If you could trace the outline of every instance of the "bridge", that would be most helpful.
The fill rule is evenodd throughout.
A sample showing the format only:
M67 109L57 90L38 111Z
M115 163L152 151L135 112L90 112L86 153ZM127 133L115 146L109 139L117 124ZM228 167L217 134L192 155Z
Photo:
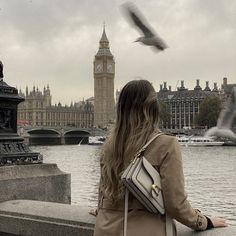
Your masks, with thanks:
M105 135L106 131L101 129L95 128L89 128L67 127L51 127L39 126L35 127L31 126L18 126L18 134L24 138L26 142L30 145L50 145L73 144L87 144L89 139L89 136L100 135Z
M24 138L26 142L30 145L46 145L81 144L87 144L90 136L106 136L107 130L96 128L92 128L70 127L72 126L62 127L58 126L58 127L34 126L18 126L18 134ZM164 129L163 127L162 131L166 133L175 134L198 135L204 135L206 129L188 129L190 130L182 129Z

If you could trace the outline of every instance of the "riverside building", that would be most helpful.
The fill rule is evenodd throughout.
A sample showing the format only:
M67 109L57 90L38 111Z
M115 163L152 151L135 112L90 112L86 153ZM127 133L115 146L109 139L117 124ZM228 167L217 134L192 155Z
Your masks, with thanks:
M60 102L54 105L50 104L52 100L49 87L43 89L43 93L34 87L32 91L29 92L27 86L25 93L19 90L19 95L25 98L25 101L18 105L18 124L23 125L38 126L53 127L58 126L62 127L67 126L86 128L94 127L105 128L114 122L115 116L114 86L115 66L114 58L110 50L108 38L107 38L104 26L102 35L99 44L99 49L95 56L93 64L94 84L94 97L80 102L63 106Z
M185 87L184 82L185 81L181 81L181 86L177 88L177 91L172 91L171 86L167 86L167 81L160 85L160 88L157 94L158 101L165 104L169 119L164 122L160 122L160 127L162 128L179 130L177 129L206 128L204 127L197 127L195 123L195 118L199 111L200 105L204 99L210 96L216 96L220 98L223 104L227 99L230 96L232 88L236 86L236 84L227 84L227 78L223 78L223 83L219 90L215 82L212 89L211 89L207 80L204 89L200 85L200 81L196 79L196 86L191 90ZM116 90L116 103L119 97L120 91Z
M172 91L170 85L168 89L165 81L163 85L160 85L160 89L158 93L157 92L158 101L165 103L167 110L169 114L169 121L160 124L162 128L172 129L195 128L195 117L199 112L200 105L202 101L206 98L210 96L219 96L219 91L215 82L212 91L209 86L209 82L207 81L204 89L202 89L199 83L199 80L196 80L196 85L193 90L186 89L184 85L184 81L181 81L181 86L177 88L177 91Z
M39 126L48 127L63 127L68 126L82 128L88 128L93 127L94 117L94 109L93 102L91 98L87 100L63 106L60 102L54 105L51 104L52 98L49 86L48 85L46 89L45 86L42 93L39 89L35 89L35 85L32 91L28 91L28 86L24 94L20 89L19 94L20 96L25 98L25 101L18 105L18 125L25 126L29 125L35 127Z

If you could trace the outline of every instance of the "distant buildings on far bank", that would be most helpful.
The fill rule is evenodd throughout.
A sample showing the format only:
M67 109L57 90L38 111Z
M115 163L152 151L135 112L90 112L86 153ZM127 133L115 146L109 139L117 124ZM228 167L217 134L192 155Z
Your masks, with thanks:
M99 44L99 48L94 58L93 66L94 84L94 97L78 102L63 106L60 102L54 105L51 104L52 98L49 86L45 87L42 92L34 86L32 90L28 92L28 86L25 92L19 91L19 95L25 98L25 101L19 104L18 109L18 124L23 125L38 126L53 127L57 126L62 127L68 126L82 128L87 128L94 127L105 128L114 123L115 115L114 85L115 71L115 63L114 58L110 50L109 43L104 26L102 35ZM164 103L169 114L169 119L160 124L162 128L175 129L181 129L184 127L195 127L195 118L199 111L200 105L204 99L210 96L217 96L221 98L223 102L229 97L232 89L236 84L228 84L227 78L223 78L223 83L219 89L215 82L213 88L210 88L208 80L203 89L200 85L200 81L196 79L196 86L191 90L186 88L183 80L175 92L172 90L171 86L167 86L167 81L160 85L160 89L157 93L157 98L160 103ZM116 101L117 103L120 91L116 90Z
M66 126L86 128L94 127L94 98L92 97L85 100L73 103L69 105L63 105L59 102L56 104L52 105L52 98L49 86L45 87L42 92L34 86L30 92L27 86L25 92L19 91L19 95L25 98L25 101L18 105L18 125L42 126L49 127L53 127L58 126L62 127ZM216 82L211 89L207 80L203 89L200 85L200 81L196 79L196 85L192 90L185 87L184 81L181 81L181 85L174 92L169 85L168 87L166 82L160 85L160 89L157 93L157 100L166 104L170 117L169 121L161 124L162 128L175 129L181 129L184 127L195 127L195 117L199 110L201 102L206 98L210 96L218 96L224 103L230 95L232 89L236 84L228 84L227 78L223 78L223 82L220 88L218 88ZM117 89L116 94L116 103L120 92ZM108 126L110 121L106 120ZM103 123L105 128L106 123Z
M88 99L84 101L77 102L73 104L63 106L60 102L54 105L51 104L51 96L49 86L41 91L37 88L33 87L33 90L29 92L27 86L25 93L19 91L20 95L25 98L25 101L18 105L18 125L24 125L53 127L57 126L62 127L68 126L86 128L94 127L105 128L114 123L115 115L114 85L115 67L115 62L113 56L110 51L108 38L107 38L104 26L102 35L99 44L99 48L94 58L93 66L94 82L94 97Z
M93 127L94 119L94 113L93 98L90 98L84 101L76 102L69 105L62 105L59 101L58 104L52 105L52 98L49 86L43 88L43 92L34 86L30 92L27 86L24 94L20 89L19 95L25 98L25 101L18 105L18 125L23 126L27 126L27 125L35 127L39 126L50 127L63 127L68 126L82 128L86 128Z
M236 86L236 84L228 84L227 78L225 77L222 84L220 88L218 88L216 83L214 83L212 89L209 85L209 83L207 80L203 89L200 85L200 80L196 80L196 85L192 90L185 87L183 79L181 82L180 87L177 87L177 90L173 91L171 87L167 85L167 81L160 85L160 89L157 93L157 98L160 103L164 103L169 114L169 120L160 124L161 128L171 129L175 129L192 128L196 126L195 121L195 117L199 112L200 105L204 99L210 96L217 96L222 100L223 104L231 94L232 88ZM120 91L116 90L116 101L117 103Z
M173 129L182 129L185 127L196 127L195 120L195 116L199 113L199 109L201 104L204 99L210 96L216 96L220 98L224 102L230 94L233 86L236 86L236 84L227 84L227 78L223 78L223 83L220 90L215 82L213 88L209 88L209 83L207 80L204 89L200 85L200 81L196 79L196 84L193 90L187 89L184 85L184 81L181 81L181 86L177 88L177 91L172 91L170 85L168 89L165 81L163 85L160 85L160 89L157 93L157 98L159 102L165 103L167 108L169 112L169 120L164 123L161 123L162 128Z

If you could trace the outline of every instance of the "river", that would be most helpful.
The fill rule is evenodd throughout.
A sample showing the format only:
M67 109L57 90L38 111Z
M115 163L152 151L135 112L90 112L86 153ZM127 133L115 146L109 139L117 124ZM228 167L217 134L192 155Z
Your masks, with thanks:
M216 216L224 217L231 225L236 225L236 147L223 147L182 147L183 162L185 178L186 190L188 194L188 198L194 207L199 209L206 214ZM99 146L81 145L61 145L59 146L31 146L32 151L40 152L44 157L44 163L56 163L61 170L65 172L71 173L71 194L72 204L84 205L96 208L97 202L98 183L100 174L99 163Z

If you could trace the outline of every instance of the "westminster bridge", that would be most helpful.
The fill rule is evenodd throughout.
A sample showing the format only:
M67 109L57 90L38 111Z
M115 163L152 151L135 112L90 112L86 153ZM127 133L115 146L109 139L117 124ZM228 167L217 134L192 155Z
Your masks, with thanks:
M89 136L106 136L107 130L96 128L92 128L70 127L72 126L64 127L59 127L61 126L56 127L34 126L18 126L18 134L24 138L25 142L31 145L52 145L75 144L87 144L89 140ZM162 129L163 132L175 135L177 134L196 135L204 135L205 130L201 129L194 129L190 130L180 129Z
M51 127L39 126L35 127L31 126L18 126L18 134L22 137L24 138L25 142L26 142L31 145L49 145L72 144L87 144L89 139L89 136L95 136L97 135L102 136L106 135L106 130L101 129L97 128L87 128L69 127L71 126L65 127Z

